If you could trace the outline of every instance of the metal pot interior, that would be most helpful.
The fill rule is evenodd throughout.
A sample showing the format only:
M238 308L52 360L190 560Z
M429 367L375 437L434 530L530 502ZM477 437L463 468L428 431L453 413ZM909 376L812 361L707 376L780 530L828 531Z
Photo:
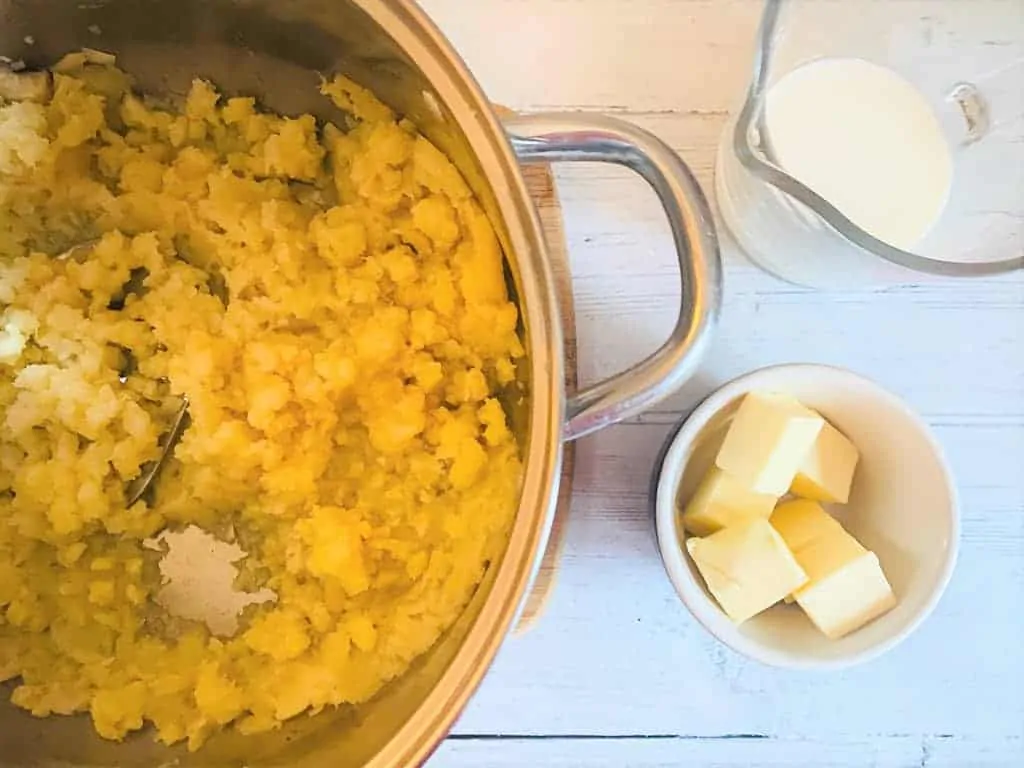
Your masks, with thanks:
M409 118L456 163L484 205L509 254L509 230L495 203L495 193L463 128L469 109L451 106L431 85L439 71L424 72L367 8L401 19L403 3L315 0L93 0L0 0L0 54L33 67L47 67L67 52L88 47L115 53L119 65L134 77L140 91L158 95L184 95L194 77L209 78L225 93L255 95L264 107L285 114L309 112L329 121L340 117L317 92L321 74L343 73L351 76ZM382 751L392 756L422 754L442 735L429 726L402 729L421 709L460 653L490 595L500 567L495 562L460 619L425 657L366 704L295 717L276 732L244 737L230 730L214 737L196 753L160 746L146 730L116 744L96 736L86 716L35 718L8 703L9 687L0 686L0 764L18 766L97 766L214 765L358 766L380 758ZM520 545L503 559L529 560L542 535L547 471L541 471L532 502L526 493L516 525ZM525 455L532 399L519 395L506 402ZM524 565L496 598L509 602L525 587ZM461 671L453 687L471 690L479 674ZM509 287L522 289L518 266L509 260ZM468 664L478 666L493 653L486 648ZM532 505L534 521L522 521L524 509ZM558 457L545 450L543 460L553 466ZM396 747L394 742L412 739L413 745ZM485 133L477 124L477 144ZM492 628L492 634L503 634L503 627Z

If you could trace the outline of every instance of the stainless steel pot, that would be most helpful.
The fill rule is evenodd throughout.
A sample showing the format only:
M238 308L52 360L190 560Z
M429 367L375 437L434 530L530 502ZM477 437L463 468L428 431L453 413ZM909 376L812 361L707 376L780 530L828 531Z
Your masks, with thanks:
M511 413L526 463L520 506L503 558L493 565L460 620L414 668L365 705L296 717L275 733L245 737L227 731L195 753L160 747L145 732L118 744L95 737L85 717L33 718L4 701L0 709L0 766L209 766L407 766L421 763L441 740L480 681L517 613L538 565L550 528L564 443L637 413L667 395L691 375L708 345L720 298L719 254L711 215L700 189L682 161L658 139L626 123L597 116L546 114L512 118L502 125L462 61L418 6L395 0L0 0L0 54L44 67L71 50L88 47L111 51L147 92L183 94L194 76L209 77L228 93L256 94L266 107L284 113L307 111L328 119L336 117L318 95L319 73L347 73L410 118L456 162L489 213L505 249L510 280L522 315L528 359L520 373L525 395ZM666 211L679 257L682 299L678 321L670 338L648 360L582 391L566 394L563 385L564 352L553 281L540 225L520 173L519 162L598 161L623 164L650 182Z

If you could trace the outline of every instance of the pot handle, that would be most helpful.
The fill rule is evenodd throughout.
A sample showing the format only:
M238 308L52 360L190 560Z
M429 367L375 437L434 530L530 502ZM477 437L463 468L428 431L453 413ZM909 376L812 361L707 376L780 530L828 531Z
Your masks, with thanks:
M695 178L680 157L656 136L628 122L604 116L573 113L542 113L505 118L503 122L514 151L521 162L585 161L613 163L627 167L645 179L655 191L668 218L680 268L682 306L674 329L668 340L649 357L630 368L568 396L565 440L575 439L644 411L680 387L695 371L710 342L721 299L721 269L718 243L710 208Z

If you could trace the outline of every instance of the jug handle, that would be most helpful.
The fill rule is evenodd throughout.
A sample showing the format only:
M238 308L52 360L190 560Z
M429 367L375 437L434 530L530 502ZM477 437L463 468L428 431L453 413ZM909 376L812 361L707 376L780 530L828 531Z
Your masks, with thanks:
M570 162L601 162L622 165L643 177L655 191L668 219L680 269L681 291L680 312L670 337L650 356L631 367L567 396L567 422L562 436L569 441L643 412L669 395L694 374L710 343L721 303L721 269L719 247L711 212L705 197L687 165L672 149L651 133L625 121L601 115L555 112L512 116L502 120L517 159L525 163Z

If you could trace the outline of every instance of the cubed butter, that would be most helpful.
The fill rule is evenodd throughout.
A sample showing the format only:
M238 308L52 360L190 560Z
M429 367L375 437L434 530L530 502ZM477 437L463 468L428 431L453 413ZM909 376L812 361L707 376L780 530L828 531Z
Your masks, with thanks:
M795 499L778 505L769 520L807 574L808 586L859 557L867 551L850 535L837 519L824 511L819 503L800 499ZM785 596L785 602L792 603L797 596L793 594Z
M872 620L895 605L895 598L875 555L867 550L815 501L793 500L779 505L770 518L770 523L778 532L808 577L808 582L793 592L792 597L824 634L833 639L843 636Z
M789 549L808 575L809 584L824 577L866 552L864 548L830 515L815 501L796 499L778 505L770 518L770 523L779 532ZM792 603L797 595L792 594L785 598L785 602Z
M803 498L825 502L844 503L848 501L853 478L859 457L858 451L852 442L837 429L826 421L813 445L804 458L790 486L791 493Z
M796 592L796 601L818 628L830 639L837 639L861 627L885 613L896 605L896 598L874 553L866 552L858 558Z
M798 551L814 540L845 533L842 525L817 502L803 499L792 499L781 503L775 508L770 517L770 521L792 551Z
M711 593L729 617L736 623L740 623L768 608L805 583L807 576L786 546L782 538L765 518L754 519L725 528L705 538L689 537L686 541L686 547Z
M839 533L827 535L813 540L797 550L791 550L798 562L808 575L810 582L808 586L824 578L868 552L852 535L840 528ZM799 597L800 589L795 595Z
M802 405L792 397L776 394L751 392L745 396L734 417L716 459L716 465L733 476L753 492L780 496L786 493L823 427L825 421L820 415Z
M768 494L760 494L752 491L726 472L713 466L707 473L686 506L681 519L684 527L689 532L698 536L706 536L730 525L755 518L767 518L771 515L778 497Z

